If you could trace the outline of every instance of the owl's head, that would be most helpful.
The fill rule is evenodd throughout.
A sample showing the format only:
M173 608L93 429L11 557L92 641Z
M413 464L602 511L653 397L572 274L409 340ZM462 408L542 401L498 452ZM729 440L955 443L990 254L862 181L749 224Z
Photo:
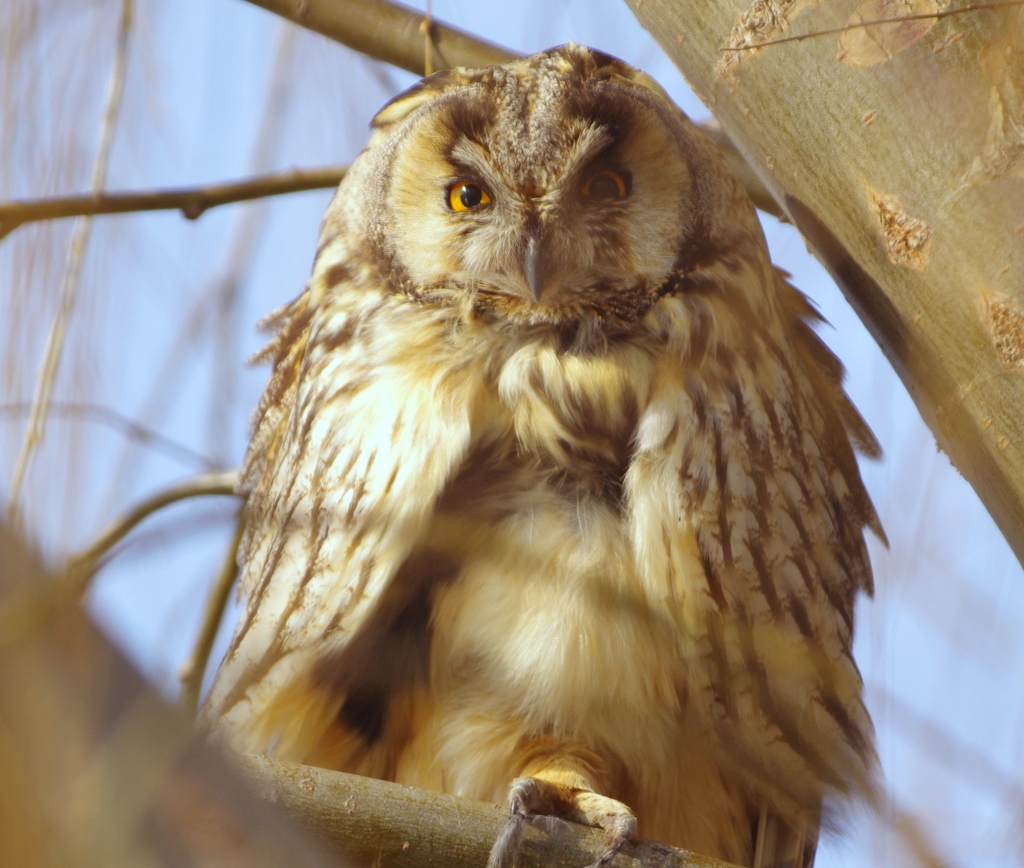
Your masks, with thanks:
M611 329L634 322L662 293L704 261L720 257L737 227L736 209L755 221L752 207L709 142L646 75L607 55L570 44L509 64L476 70L450 70L428 77L387 104L374 118L375 135L342 184L325 222L321 250L336 242L344 247L347 274L372 272L372 279L428 302L458 304L503 320L531 324L595 321Z

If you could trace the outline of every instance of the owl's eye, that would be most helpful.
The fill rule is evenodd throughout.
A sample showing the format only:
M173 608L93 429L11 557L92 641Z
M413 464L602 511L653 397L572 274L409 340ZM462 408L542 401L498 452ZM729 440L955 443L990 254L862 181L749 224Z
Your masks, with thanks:
M450 187L448 194L449 207L456 212L461 212L478 208L491 203L491 198L485 190L476 184L465 182L458 182Z
M608 200L625 198L628 192L627 183L621 174L611 170L606 170L596 174L589 179L580 191L584 197L594 200Z

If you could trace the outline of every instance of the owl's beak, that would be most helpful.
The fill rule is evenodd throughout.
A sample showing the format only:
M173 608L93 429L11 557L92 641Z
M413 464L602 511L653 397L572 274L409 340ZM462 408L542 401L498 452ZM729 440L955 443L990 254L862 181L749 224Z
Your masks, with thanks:
M548 272L548 262L542 239L536 234L531 234L528 240L524 262L524 273L535 301L539 302L545 286Z

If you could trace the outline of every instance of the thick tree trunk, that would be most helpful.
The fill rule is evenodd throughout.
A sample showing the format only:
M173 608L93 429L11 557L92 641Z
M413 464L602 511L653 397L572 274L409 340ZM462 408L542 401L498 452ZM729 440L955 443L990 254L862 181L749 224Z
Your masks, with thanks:
M883 0L827 0L818 4L804 0L627 0L644 26L654 35L819 255L897 370L944 451L979 494L1019 558L1024 562L1024 10L1019 4L864 28L734 52L727 49L889 17L939 11L934 0L898 4Z

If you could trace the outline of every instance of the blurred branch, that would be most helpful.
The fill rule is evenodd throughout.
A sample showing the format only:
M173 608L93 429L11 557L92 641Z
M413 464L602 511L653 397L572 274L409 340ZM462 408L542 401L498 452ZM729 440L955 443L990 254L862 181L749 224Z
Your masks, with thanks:
M7 513L16 523L20 490L36 447L41 442L53 387L63 349L67 325L77 297L83 259L91 228L91 219L84 217L77 223L69 248L65 272L60 291L60 304L49 333L43 359L38 373L37 388L23 443L13 473ZM91 188L94 192L100 191L105 185L113 132L121 102L133 12L133 0L122 0L114 59L101 126L100 140L93 168Z
M197 709L203 679L211 652L230 593L238 574L237 556L243 530L243 519L239 516L236 525L236 530L216 583L211 589L206 601L201 628L192 652L179 671L181 688L180 705L193 717Z
M274 760L267 757L238 757L238 762L269 802L282 803L288 813L332 844L342 865L387 865L396 868L478 868L486 863L491 847L508 818L508 811L491 804L409 787L385 781ZM517 867L524 868L551 868L595 864L607 846L605 834L596 828L540 817L526 821ZM623 850L607 863L608 868L635 868L657 865L663 868L729 868L727 863L649 841L642 841Z
M180 461L196 464L208 470L217 469L217 465L213 460L198 452L109 408L99 405L83 403L50 402L50 415L66 416L102 424L121 432L130 440L152 447ZM18 402L0 405L0 414L19 415L27 413L33 405L28 402Z
M164 210L180 210L187 219L195 220L210 208L226 204L303 191L336 187L344 176L347 166L328 166L314 169L295 169L259 175L237 181L197 186L157 190L105 192L31 200L0 201L0 239L27 222L73 217Z
M222 866L318 868L336 864L281 809L254 796L230 761L194 735L188 716L164 702L88 619L77 599L66 597L18 641L0 631L0 865L21 868L136 866L148 868L208 868ZM21 595L46 596L59 581L45 574L20 540L0 524L0 611Z
M238 471L230 470L198 475L155 494L112 522L91 545L68 558L65 570L68 582L79 594L84 593L89 580L104 557L141 522L154 513L170 505L186 499L204 496L234 496Z
M942 857L930 840L919 819L911 813L894 807L889 818L890 826L914 856L919 864L925 868L952 868L951 864Z
M480 39L399 4L380 0L250 0L254 4L371 57L420 75L425 70L428 59L423 22L431 35L430 68L436 71L458 66L477 67L503 63L516 59L519 54ZM716 123L700 125L711 137L758 208L777 217L783 217L784 213L768 189L750 168L741 154Z

